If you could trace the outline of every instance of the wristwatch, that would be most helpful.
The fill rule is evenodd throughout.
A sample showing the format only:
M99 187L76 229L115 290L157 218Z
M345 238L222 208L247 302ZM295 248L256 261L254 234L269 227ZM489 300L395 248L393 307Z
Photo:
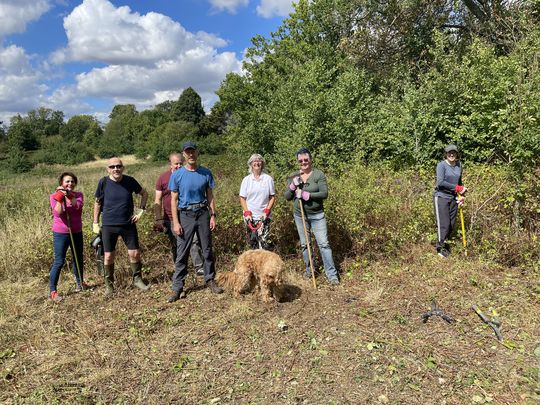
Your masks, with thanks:
M210 214L212 215L211 216L215 217L216 219L217 217L217 216L215 212Z

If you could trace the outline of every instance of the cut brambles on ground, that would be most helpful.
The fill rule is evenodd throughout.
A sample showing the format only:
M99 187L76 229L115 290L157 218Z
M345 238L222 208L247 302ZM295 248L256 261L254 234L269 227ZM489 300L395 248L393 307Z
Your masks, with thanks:
M219 397L222 403L296 403L300 402L371 403L383 400L389 403L471 403L480 399L497 403L533 403L540 398L536 356L539 327L534 319L540 307L538 300L529 287L534 279L508 269L489 269L469 259L464 266L449 266L443 270L436 255L421 253L428 245L416 249L417 260L390 272L395 263L379 262L369 266L370 281L356 274L338 288L331 289L323 284L316 290L296 272L287 271L287 283L299 287L302 293L289 302L265 304L250 296L235 299L228 295L216 296L199 287L202 282L194 277L187 279L193 292L183 304L171 306L164 302L170 284L161 280L157 269L149 274L156 277L152 295L127 288L120 289L113 300L103 299L101 281L94 276L90 281L99 285L94 291L68 295L60 306L47 302L45 287L36 282L29 284L1 284L0 301L2 309L0 347L0 400L8 403L29 402L115 402L189 403L193 401L207 403ZM499 344L490 329L480 322L470 307L472 301L498 308L504 323L504 335L513 343L512 347ZM429 309L432 297L457 320L453 325L435 318L424 324L419 316ZM490 283L468 283L471 277Z

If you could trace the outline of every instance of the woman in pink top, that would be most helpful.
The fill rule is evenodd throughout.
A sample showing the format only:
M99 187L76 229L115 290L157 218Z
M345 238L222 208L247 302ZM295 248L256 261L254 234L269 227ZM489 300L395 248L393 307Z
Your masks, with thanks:
M57 286L61 269L64 264L68 247L70 247L73 259L73 271L76 282L76 292L81 291L89 286L83 280L83 244L82 221L82 211L84 200L82 193L73 191L77 184L77 178L72 172L64 172L58 177L59 185L54 193L50 195L50 202L53 219L52 232L53 230L54 261L50 270L50 298L54 301L58 302L63 299L57 292ZM70 233L70 227L73 238L74 246L72 245Z

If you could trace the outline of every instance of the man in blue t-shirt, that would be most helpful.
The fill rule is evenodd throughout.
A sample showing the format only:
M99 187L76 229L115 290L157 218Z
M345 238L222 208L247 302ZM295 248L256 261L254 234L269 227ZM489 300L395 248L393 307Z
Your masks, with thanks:
M210 170L197 164L198 152L196 144L187 141L183 146L183 154L186 161L185 166L172 173L169 183L169 188L171 192L171 207L173 223L173 231L177 239L177 255L172 286L173 293L167 301L171 303L187 296L184 290L184 282L187 275L187 263L193 238L197 234L201 247L204 260L204 276L206 284L212 292L218 294L224 290L215 283L215 267L212 249L212 238L211 231L215 230L216 222L215 204L212 190L215 186L213 175Z
M106 291L104 295L109 296L114 292L114 265L116 245L119 235L123 239L128 249L128 254L133 276L133 286L145 291L150 287L142 280L141 273L142 268L136 223L144 212L148 195L145 189L131 176L123 175L124 165L118 157L113 157L108 162L107 170L109 175L99 180L95 195L93 226L93 232L99 235L101 231L104 249L104 271ZM139 208L134 207L133 192L141 196ZM102 213L102 226L99 225L99 218Z

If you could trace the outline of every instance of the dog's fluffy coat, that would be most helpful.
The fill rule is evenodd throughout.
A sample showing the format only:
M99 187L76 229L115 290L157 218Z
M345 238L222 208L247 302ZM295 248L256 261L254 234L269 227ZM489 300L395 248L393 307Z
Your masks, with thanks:
M268 302L274 299L279 300L279 288L283 283L283 275L284 263L280 257L275 253L265 250L260 249L246 251L238 257L234 271L232 272L218 273L217 278L218 282L225 288L233 291L236 296L258 290L263 301Z

